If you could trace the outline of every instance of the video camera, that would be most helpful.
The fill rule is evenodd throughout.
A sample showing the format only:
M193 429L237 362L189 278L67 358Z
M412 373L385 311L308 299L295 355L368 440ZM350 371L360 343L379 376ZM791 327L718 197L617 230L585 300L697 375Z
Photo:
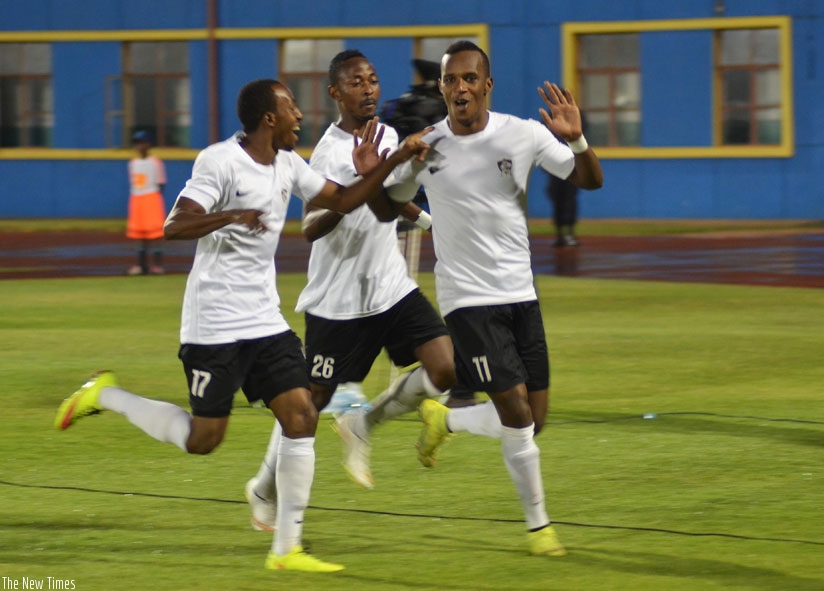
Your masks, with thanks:
M438 88L437 81L440 75L440 65L436 62L419 59L413 59L412 64L422 82L411 86L409 91L398 98L387 101L383 106L380 113L381 120L396 129L400 140L411 134L419 131L445 118L447 114L446 106Z
M387 101L383 106L380 113L381 120L394 128L397 132L400 140L427 127L444 119L447 114L447 109L437 83L440 76L440 63L419 59L413 59L412 64L422 82L411 86L409 91L405 93L398 98ZM421 206L426 202L426 197L422 187L412 201ZM410 222L402 221L399 225L399 229L406 229L410 226L415 227Z

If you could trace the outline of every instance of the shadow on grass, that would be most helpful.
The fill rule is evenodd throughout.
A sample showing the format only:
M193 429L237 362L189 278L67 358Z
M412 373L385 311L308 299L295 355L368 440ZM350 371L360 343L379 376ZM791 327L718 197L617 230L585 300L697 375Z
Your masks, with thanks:
M532 566L542 562L557 569L572 567L581 572L588 570L592 572L610 571L623 573L639 577L664 577L694 582L693 588L700 589L702 580L724 588L739 588L772 590L789 589L796 591L819 591L824 583L822 579L795 575L778 570L741 564L735 561L736 554L731 553L727 560L680 556L666 553L593 549L567 545L568 555L562 558L532 557L527 554L525 547L502 544L498 541L485 540L481 537L471 539L461 536L452 536L436 533L427 535L426 542L430 551L448 552L452 551L463 554L491 553L492 557L506 552L509 561L522 556L526 562L521 565L527 570ZM483 573L483 565L476 565L476 574Z
M686 411L659 413L646 420L643 414L631 415L620 413L577 413L555 417L548 424L555 427L573 426L577 423L597 424L602 423L618 423L623 422L633 429L645 429L652 425L660 432L691 434L701 433L777 441L785 443L818 447L824 447L824 422L800 419L776 418Z
M726 588L764 589L771 591L779 589L791 589L795 591L821 591L824 581L767 568L742 565L731 560L716 560L701 558L675 556L667 554L610 550L606 551L582 549L567 557L583 562L586 557L589 564L597 563L599 568L637 575L676 578L697 582L695 588L700 588L699 580L711 582Z
M755 536L717 532L694 532L654 527L608 524L597 524L555 520L554 523L573 527L655 533L687 537L712 537L752 541L801 544L812 546L824 546L822 541L782 537ZM454 515L446 515L433 512L427 513L409 513L384 510L331 507L309 505L309 509L313 511L417 519L471 522L504 523L520 524L523 520L489 517L478 517ZM164 500L179 500L206 503L246 505L246 500L192 497L132 491L128 492L71 486L40 485L18 483L0 480L0 485L17 488L72 491L84 493L121 496L125 494L137 497L144 497ZM76 521L68 520L48 521L45 529L53 530L86 529L103 531L124 529L122 524L98 524L87 528L87 521L80 524ZM0 526L7 527L31 528L38 531L44 528L44 522L20 521L0 521ZM147 529L165 529L152 523L145 527L133 527L136 531ZM179 526L169 525L173 529L180 529ZM200 528L199 524L193 524L193 528Z

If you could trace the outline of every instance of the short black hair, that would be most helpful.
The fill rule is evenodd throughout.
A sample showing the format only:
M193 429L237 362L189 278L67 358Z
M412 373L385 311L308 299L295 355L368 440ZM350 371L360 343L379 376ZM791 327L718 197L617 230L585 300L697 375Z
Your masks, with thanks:
M349 60L355 58L360 58L367 59L358 49L349 49L340 52L334 56L330 63L328 73L330 86L334 86L336 83L339 75L344 63Z
M453 55L465 51L474 51L481 54L486 71L487 76L491 76L491 70L489 58L485 51L472 41L466 40L460 40L452 43L445 51L445 55Z
M245 133L250 133L257 128L265 113L277 111L277 100L272 87L281 84L278 80L272 79L259 79L248 83L241 88L237 101L237 114Z

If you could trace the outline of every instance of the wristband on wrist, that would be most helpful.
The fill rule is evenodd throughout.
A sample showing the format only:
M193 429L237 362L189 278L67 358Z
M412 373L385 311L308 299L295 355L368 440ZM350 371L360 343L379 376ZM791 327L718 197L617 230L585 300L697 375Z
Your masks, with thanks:
M586 139L583 133L579 138L567 142L570 148L574 154L580 154L586 152L589 146Z
M421 211L418 218L415 222L416 225L424 230L429 230L432 224L431 219L431 215L425 211Z

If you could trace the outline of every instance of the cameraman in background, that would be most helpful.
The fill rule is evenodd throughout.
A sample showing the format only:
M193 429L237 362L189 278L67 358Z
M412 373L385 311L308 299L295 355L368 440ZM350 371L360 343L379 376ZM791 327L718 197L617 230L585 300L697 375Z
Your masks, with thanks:
M447 108L438 87L438 80L440 76L440 63L421 59L413 59L412 64L415 69L418 82L410 87L410 90L398 98L387 101L380 112L380 120L396 129L400 142L407 136L422 130L428 126L444 119L447 114ZM414 277L417 272L418 253L410 252L408 240L410 231L416 228L415 223L401 217L398 224L398 231L402 250L406 256L410 272ZM422 187L412 201L422 208L426 202L426 197Z
M413 59L412 63L415 69L419 82L411 86L410 90L398 98L387 101L380 112L381 120L395 128L401 141L407 136L420 130L445 118L447 113L446 106L439 90L437 82L440 75L440 63L419 59Z

